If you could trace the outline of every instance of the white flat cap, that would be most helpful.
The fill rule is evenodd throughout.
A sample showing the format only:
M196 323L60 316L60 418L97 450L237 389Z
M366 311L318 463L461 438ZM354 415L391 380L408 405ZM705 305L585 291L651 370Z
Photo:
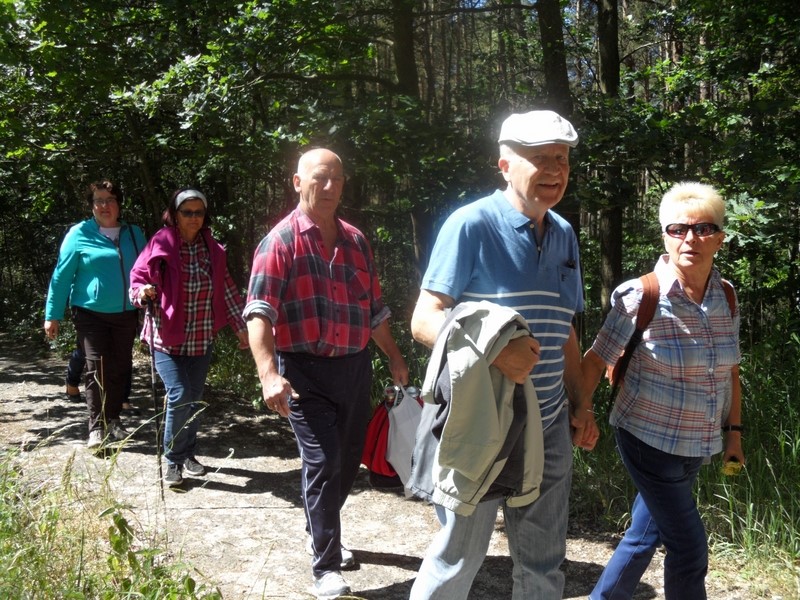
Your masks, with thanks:
M500 143L511 143L526 146L535 146L553 143L562 143L574 148L578 142L578 135L570 122L553 111L545 110L538 110L525 113L516 113L509 116L502 124L498 141Z

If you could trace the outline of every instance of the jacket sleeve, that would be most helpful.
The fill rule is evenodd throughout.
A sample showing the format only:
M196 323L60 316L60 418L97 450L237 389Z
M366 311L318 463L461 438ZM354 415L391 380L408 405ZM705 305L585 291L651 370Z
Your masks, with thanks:
M130 278L129 297L133 305L137 307L143 307L138 297L140 289L146 285L152 284L158 287L161 285L161 273L159 269L153 267L153 247L155 238L151 238L150 242L148 242L138 256L130 272Z
M66 235L59 250L58 260L50 281L45 310L45 320L62 320L69 300L73 282L80 260L80 256L78 250L79 226L74 226Z

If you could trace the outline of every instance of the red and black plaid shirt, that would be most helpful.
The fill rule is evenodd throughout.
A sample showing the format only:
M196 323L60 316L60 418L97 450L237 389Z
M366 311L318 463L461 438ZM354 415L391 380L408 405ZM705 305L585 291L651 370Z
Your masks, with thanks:
M329 357L357 353L365 348L375 327L389 316L389 309L382 303L379 281L370 247L362 232L349 224L337 218L339 233L333 256L328 258L319 228L298 207L277 225L261 242L255 253L244 315L260 314L267 317L274 326L276 350L286 352L300 352Z

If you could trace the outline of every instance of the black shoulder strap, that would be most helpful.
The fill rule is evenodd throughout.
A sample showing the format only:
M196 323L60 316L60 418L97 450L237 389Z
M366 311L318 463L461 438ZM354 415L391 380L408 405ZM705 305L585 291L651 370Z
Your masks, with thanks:
M609 378L612 385L612 401L615 396L619 386L623 379L632 355L642 338L644 332L653 318L660 296L660 291L657 276L653 271L639 278L643 287L642 298L636 316L636 328L622 354L609 374Z
M128 225L128 228L131 239L134 246L135 252L137 256L139 255L140 251L138 247L134 233L132 225Z

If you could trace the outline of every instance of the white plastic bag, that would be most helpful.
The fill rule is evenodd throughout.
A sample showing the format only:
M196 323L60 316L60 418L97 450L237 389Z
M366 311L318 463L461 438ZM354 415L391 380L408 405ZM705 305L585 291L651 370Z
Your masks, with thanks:
M412 455L414 449L416 432L420 420L422 409L422 402L417 388L410 386L404 389L398 388L397 396L388 413L389 419L389 429L386 458L395 470L405 486L408 481L411 473Z

